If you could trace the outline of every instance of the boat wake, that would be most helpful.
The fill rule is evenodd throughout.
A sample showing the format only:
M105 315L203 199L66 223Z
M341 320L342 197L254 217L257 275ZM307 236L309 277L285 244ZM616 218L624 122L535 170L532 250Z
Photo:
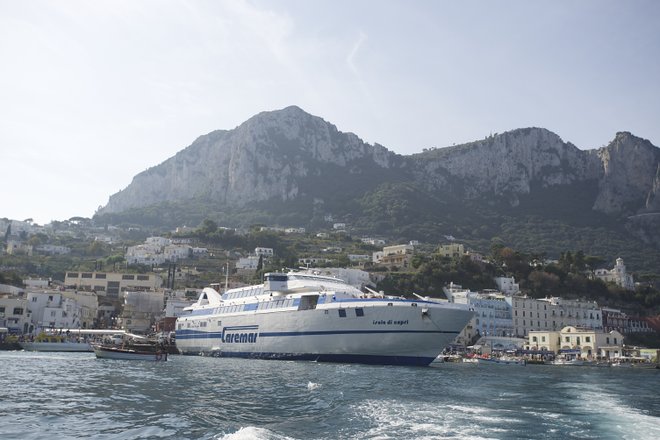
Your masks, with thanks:
M251 426L241 428L237 431L229 434L223 434L216 436L216 440L296 440L291 437L285 436L274 432L264 428L260 428Z

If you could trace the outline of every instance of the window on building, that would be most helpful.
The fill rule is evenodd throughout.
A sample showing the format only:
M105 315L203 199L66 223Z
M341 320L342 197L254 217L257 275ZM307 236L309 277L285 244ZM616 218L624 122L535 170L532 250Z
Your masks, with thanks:
M122 280L133 280L135 279L135 275L129 274L123 274L122 276Z
M19 307L17 307L13 309L13 315L23 315L23 308Z
M585 336L585 342L590 343L591 341L591 340L590 336Z
M565 337L565 342L570 342L570 337L568 336Z
M106 279L106 274L104 273L97 273L96 275L95 273L95 278L98 279Z
M32 297L32 302L37 302L37 297Z
M541 339L542 342L546 342L546 337L544 336L542 336Z
M137 275L137 280L140 281L147 281L149 280L149 276L147 275Z
M91 273L82 273L81 276L81 278L92 278L93 276L93 274Z

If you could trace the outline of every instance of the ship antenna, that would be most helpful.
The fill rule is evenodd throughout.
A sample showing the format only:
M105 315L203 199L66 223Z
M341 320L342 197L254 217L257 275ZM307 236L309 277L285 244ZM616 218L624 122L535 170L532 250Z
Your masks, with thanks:
M226 273L225 286L225 292L229 291L228 290L228 284L229 266L229 253L227 253Z

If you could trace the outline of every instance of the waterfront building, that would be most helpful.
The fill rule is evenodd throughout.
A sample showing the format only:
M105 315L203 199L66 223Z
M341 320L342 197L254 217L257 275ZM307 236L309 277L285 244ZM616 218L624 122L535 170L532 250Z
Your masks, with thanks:
M38 332L46 328L93 328L96 320L98 309L98 299L96 294L91 292L60 291L27 292L27 305L29 309L32 328Z
M635 333L649 333L654 331L645 319L634 317L630 317L625 313L618 309L608 308L602 308L603 327L605 331L609 331L616 330L624 334Z
M511 337L514 333L511 304L507 301L507 297L498 291L488 290L480 292L473 292L468 289L464 289L459 285L452 283L443 289L449 301L454 303L467 304L470 310L474 311L475 315L464 329L460 336L461 340L468 344L481 337Z
M607 283L607 282L614 283L627 290L633 290L635 289L633 276L626 271L626 268L622 258L617 258L614 268L610 270L606 269L597 269L594 273L595 277L602 280Z
M0 297L0 327L6 327L10 333L20 334L32 332L33 325L31 322L31 314L27 306L27 300L23 298L12 297L6 296L8 297Z
M64 283L66 287L80 290L93 291L97 293L100 297L104 297L112 299L119 299L119 293L123 291L130 290L138 291L153 290L161 287L163 281L161 277L155 274L137 274L106 272L72 272L70 271L65 273L65 279Z
M135 292L128 291L123 293L123 307L122 312L117 322L118 327L123 329L131 333L147 333L163 313L165 303L163 291Z
M512 307L514 334L518 337L526 337L530 331L558 331L567 326L574 326L601 330L603 326L602 321L601 311L595 301L570 300L557 297L538 299L520 296L506 297Z
M558 331L530 331L528 337L528 344L527 349L533 351L548 351L556 354L569 353L574 354L583 359L589 359L604 358L609 359L618 357L622 355L624 338L622 334L616 331L604 332L600 330L590 329L573 326L567 326Z

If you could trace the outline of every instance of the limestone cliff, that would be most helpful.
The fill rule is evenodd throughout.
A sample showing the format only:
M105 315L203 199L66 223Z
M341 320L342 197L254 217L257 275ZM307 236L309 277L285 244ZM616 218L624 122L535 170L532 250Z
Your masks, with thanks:
M219 130L200 137L191 145L164 162L136 176L127 188L111 196L108 203L98 214L113 213L163 202L202 198L229 208L267 200L294 200L303 194L314 197L324 191L327 195L340 180L346 189L345 200L359 197L369 189L363 184L375 176L384 182L390 179L405 180L434 194L451 193L456 197L468 199L500 196L516 207L520 196L530 194L534 189L591 182L597 183L598 191L591 208L602 213L627 215L660 210L660 150L649 142L627 133L619 133L609 145L598 150L584 151L564 141L557 135L543 128L518 129L464 145L436 149L409 156L400 156L379 145L369 145L351 133L342 133L332 124L292 106L278 111L260 113L232 130Z

